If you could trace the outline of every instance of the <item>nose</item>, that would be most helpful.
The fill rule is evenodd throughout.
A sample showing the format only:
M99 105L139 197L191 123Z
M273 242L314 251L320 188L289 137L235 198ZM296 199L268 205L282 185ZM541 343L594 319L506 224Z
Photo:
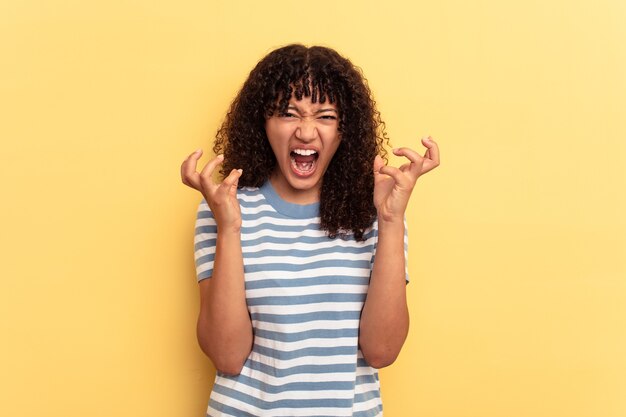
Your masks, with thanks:
M318 134L317 127L314 120L308 120L308 118L304 118L300 120L300 121L295 133L295 137L303 141L310 141L316 138Z

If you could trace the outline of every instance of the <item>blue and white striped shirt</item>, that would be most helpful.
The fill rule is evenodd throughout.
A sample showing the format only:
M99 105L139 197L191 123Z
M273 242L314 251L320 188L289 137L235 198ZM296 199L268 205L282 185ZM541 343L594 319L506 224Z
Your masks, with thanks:
M366 363L358 347L359 320L367 292L377 241L377 223L365 232L365 241L357 242L352 235L331 239L320 229L319 204L299 205L286 202L277 195L268 181L260 188L244 188L237 191L242 217L241 239L244 267L246 299L254 331L253 348L238 376L217 374L207 411L207 416L382 416L382 408L378 372ZM202 201L198 210L195 233L195 256L198 281L212 276L217 232L216 223L206 202Z

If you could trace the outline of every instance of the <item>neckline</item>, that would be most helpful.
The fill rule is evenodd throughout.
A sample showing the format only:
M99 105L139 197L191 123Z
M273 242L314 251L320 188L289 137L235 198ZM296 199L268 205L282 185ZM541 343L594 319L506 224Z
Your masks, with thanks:
M319 216L319 202L304 205L287 202L280 197L272 186L269 179L260 187L260 191L271 206L278 212L289 217L302 219L315 217Z

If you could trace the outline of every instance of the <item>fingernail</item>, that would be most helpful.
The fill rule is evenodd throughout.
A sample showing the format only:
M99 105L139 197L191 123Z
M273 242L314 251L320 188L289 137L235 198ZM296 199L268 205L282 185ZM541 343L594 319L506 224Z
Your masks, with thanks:
M223 160L224 159L224 155L222 154L218 155L217 154L217 159Z
M198 153L202 152L202 149L198 149L193 153Z
M242 169L237 169L237 171L241 174L242 173Z

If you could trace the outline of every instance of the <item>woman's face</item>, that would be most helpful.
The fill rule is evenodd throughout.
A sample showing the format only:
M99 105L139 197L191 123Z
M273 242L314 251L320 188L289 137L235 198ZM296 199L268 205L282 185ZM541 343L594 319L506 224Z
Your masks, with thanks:
M310 97L304 97L299 101L292 96L285 114L276 114L266 120L265 128L268 139L277 161L277 165L270 179L275 190L286 201L299 204L307 204L319 201L319 192L324 174L340 143L341 138L338 130L339 122L338 110L335 104L327 102L322 104L311 102Z

